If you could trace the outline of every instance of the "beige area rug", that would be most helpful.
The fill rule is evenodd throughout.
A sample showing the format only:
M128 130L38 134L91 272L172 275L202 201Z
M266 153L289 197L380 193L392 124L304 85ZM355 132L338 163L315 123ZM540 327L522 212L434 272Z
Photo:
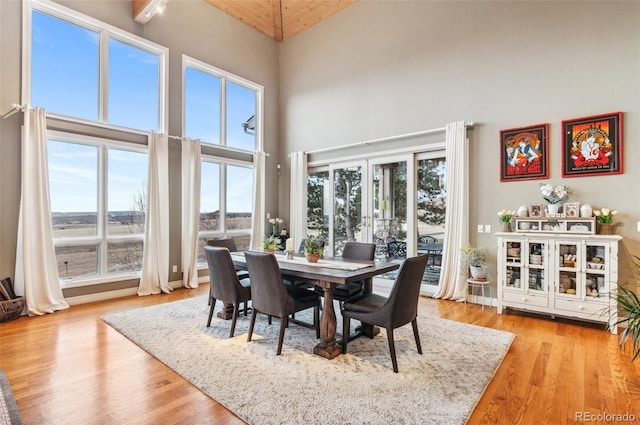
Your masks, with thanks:
M466 422L503 359L514 337L509 333L432 317L419 317L419 328L424 355L418 355L410 325L398 329L395 334L399 373L393 374L385 330L372 339L362 337L350 342L348 354L329 360L313 355L312 349L318 341L313 330L293 324L286 330L282 356L276 356L279 323L276 319L268 326L266 316L258 315L252 343L246 342L250 316L239 317L234 338L228 339L230 322L215 318L210 328L206 327L208 309L206 296L105 315L103 320L214 399L251 424L322 424L326 423L361 424L462 424ZM309 319L298 313L297 319Z

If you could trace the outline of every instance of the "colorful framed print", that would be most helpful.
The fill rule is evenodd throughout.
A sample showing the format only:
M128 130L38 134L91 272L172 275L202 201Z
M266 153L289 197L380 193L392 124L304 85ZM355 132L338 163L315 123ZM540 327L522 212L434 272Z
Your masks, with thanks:
M619 174L623 173L622 138L622 112L612 113L562 121L563 138L562 143L562 159L563 163L562 176L567 177Z
M549 124L545 123L526 127L504 130L500 131L501 167L501 176L500 180L504 182L512 181L548 178L548 136Z

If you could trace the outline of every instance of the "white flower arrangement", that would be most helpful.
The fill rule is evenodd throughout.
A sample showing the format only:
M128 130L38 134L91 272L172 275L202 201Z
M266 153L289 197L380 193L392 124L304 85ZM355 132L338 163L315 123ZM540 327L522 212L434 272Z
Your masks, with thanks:
M284 222L284 220L280 218L276 217L277 218L271 218L268 220L271 225L272 225L272 229L273 235L278 235L279 233L279 225Z
M568 193L568 187L560 185L556 186L540 183L540 189L544 199L551 204L556 204L560 202L566 198Z
M603 224L611 224L614 216L618 214L617 210L611 210L607 208L603 208L600 210L596 210L593 212L596 217L597 221Z
M500 221L505 222L507 223L511 221L512 217L516 215L516 212L511 210L507 210L503 209L497 213L500 220Z

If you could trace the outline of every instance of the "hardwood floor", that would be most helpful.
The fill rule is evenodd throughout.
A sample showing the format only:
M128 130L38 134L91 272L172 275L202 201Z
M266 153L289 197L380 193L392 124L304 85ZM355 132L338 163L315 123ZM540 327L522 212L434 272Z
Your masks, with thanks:
M207 294L208 284L195 290L179 289L169 294L141 297L134 296L115 300L75 306L67 310L39 317L22 317L12 322L0 324L0 366L8 375L24 424L240 424L244 422L107 325L100 318L104 313L156 304ZM558 424L587 422L586 417L597 423L640 423L640 360L632 365L629 353L618 350L617 337L609 334L601 326L512 312L497 316L495 308L482 309L477 305L421 298L419 311L453 320L513 332L517 336L498 371L477 406L468 424ZM634 415L635 421L616 420L615 414Z

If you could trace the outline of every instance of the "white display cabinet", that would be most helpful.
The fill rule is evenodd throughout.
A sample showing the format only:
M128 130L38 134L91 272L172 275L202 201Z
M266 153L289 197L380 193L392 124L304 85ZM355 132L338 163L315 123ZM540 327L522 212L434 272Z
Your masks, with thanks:
M618 267L618 243L622 238L616 235L582 235L563 233L541 235L536 233L506 233L498 233L498 276L497 283L498 297L497 312L501 315L503 308L513 308L604 323L615 323L617 315L617 304L612 292L617 289ZM616 333L617 329L611 328L611 332Z
M515 231L518 233L561 233L590 234L595 234L596 230L596 221L594 217L588 218L548 217L532 217L528 218L515 218Z

